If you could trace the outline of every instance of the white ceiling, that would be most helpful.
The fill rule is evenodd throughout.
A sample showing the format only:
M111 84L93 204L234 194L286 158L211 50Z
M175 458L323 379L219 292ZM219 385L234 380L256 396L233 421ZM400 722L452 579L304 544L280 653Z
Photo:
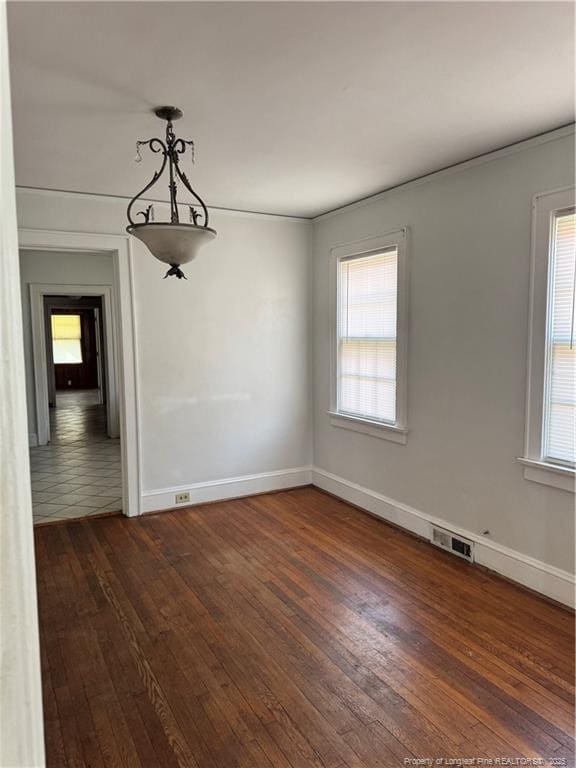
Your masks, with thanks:
M17 183L26 186L131 196L147 182L158 158L149 154L141 164L132 163L135 140L158 135L164 127L149 111L154 105L175 104L184 109L184 118L176 124L178 134L197 141L197 164L188 176L209 205L309 217L437 169L573 121L574 8L571 2L407 2L403 3L323 2L319 3L15 2L8 4Z

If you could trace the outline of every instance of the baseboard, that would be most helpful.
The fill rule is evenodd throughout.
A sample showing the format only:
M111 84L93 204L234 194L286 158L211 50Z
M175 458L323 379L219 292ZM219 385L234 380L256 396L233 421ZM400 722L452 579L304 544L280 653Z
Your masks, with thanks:
M432 525L437 525L475 542L475 562L524 586L572 608L575 608L575 577L571 574L454 525L444 520L434 517L414 508L330 473L314 466L311 473L314 485L385 520L430 540Z
M29 447L37 447L38 445L38 438L36 433L29 433L28 437L29 441Z
M152 512L198 504L286 489L310 484L312 480L312 470L311 466L306 466L256 474L235 477L201 483L196 483L144 492L142 496L142 503L141 507L143 513ZM183 492L190 492L190 501L182 504L175 504L175 494Z

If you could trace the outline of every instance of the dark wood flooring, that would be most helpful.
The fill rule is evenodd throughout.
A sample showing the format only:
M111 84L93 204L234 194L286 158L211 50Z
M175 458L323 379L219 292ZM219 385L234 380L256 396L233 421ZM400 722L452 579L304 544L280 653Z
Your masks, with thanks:
M573 614L497 577L438 550L313 488L296 490L131 519L120 517L87 519L37 528L36 535L47 756L48 767L245 768L353 768L406 765L405 758L544 758L569 767L573 760Z

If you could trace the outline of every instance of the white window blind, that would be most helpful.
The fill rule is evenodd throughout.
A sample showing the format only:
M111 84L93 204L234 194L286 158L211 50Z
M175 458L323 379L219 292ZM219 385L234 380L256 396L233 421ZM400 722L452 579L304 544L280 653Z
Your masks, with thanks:
M342 413L383 422L395 423L396 418L398 251L396 247L374 254L343 259L339 262L338 331L338 366L337 377L338 411Z
M81 338L81 328L80 315L71 314L67 315L61 315L53 314L51 318L53 346L53 358L55 364L80 364L84 361L82 359Z
M576 377L575 373L576 359L575 308L576 252L576 213L572 210L559 212L553 217L551 234L548 300L549 304L546 354L545 421L543 454L546 459L573 465L576 458L575 442L576 420Z

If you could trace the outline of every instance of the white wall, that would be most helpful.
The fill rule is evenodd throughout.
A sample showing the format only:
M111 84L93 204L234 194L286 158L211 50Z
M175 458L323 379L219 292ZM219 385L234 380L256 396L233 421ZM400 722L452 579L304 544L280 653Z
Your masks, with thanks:
M551 565L574 572L574 494L525 480L517 458L523 454L529 293L531 195L573 184L574 162L572 135L413 186L389 192L378 199L316 221L314 244L314 463L326 471L479 535L488 529L491 540ZM408 225L411 243L408 419L410 432L406 446L331 426L327 412L329 405L329 250L335 244L382 233Z
M112 256L107 254L87 253L60 253L53 251L37 251L20 250L20 278L21 282L26 384L28 423L30 442L34 446L37 429L33 357L30 298L30 283L62 285L113 285L114 279Z
M145 508L167 507L174 501L171 492L161 496L164 489L305 466L311 463L311 424L309 379L309 303L310 299L309 224L300 220L216 211L211 212L211 222L219 236L184 270L189 280L162 279L165 269L139 241L132 240L142 459L142 494L158 493L160 497ZM67 230L81 232L124 234L126 201L116 199L18 190L18 215L20 228Z
M162 280L163 266L146 254L136 270L136 286L142 417L146 429L154 436L155 452L145 453L144 470L148 489L182 485L191 481L206 481L310 464L311 460L308 359L308 254L306 225L215 214L210 223L218 230L218 239L184 270L189 280Z

